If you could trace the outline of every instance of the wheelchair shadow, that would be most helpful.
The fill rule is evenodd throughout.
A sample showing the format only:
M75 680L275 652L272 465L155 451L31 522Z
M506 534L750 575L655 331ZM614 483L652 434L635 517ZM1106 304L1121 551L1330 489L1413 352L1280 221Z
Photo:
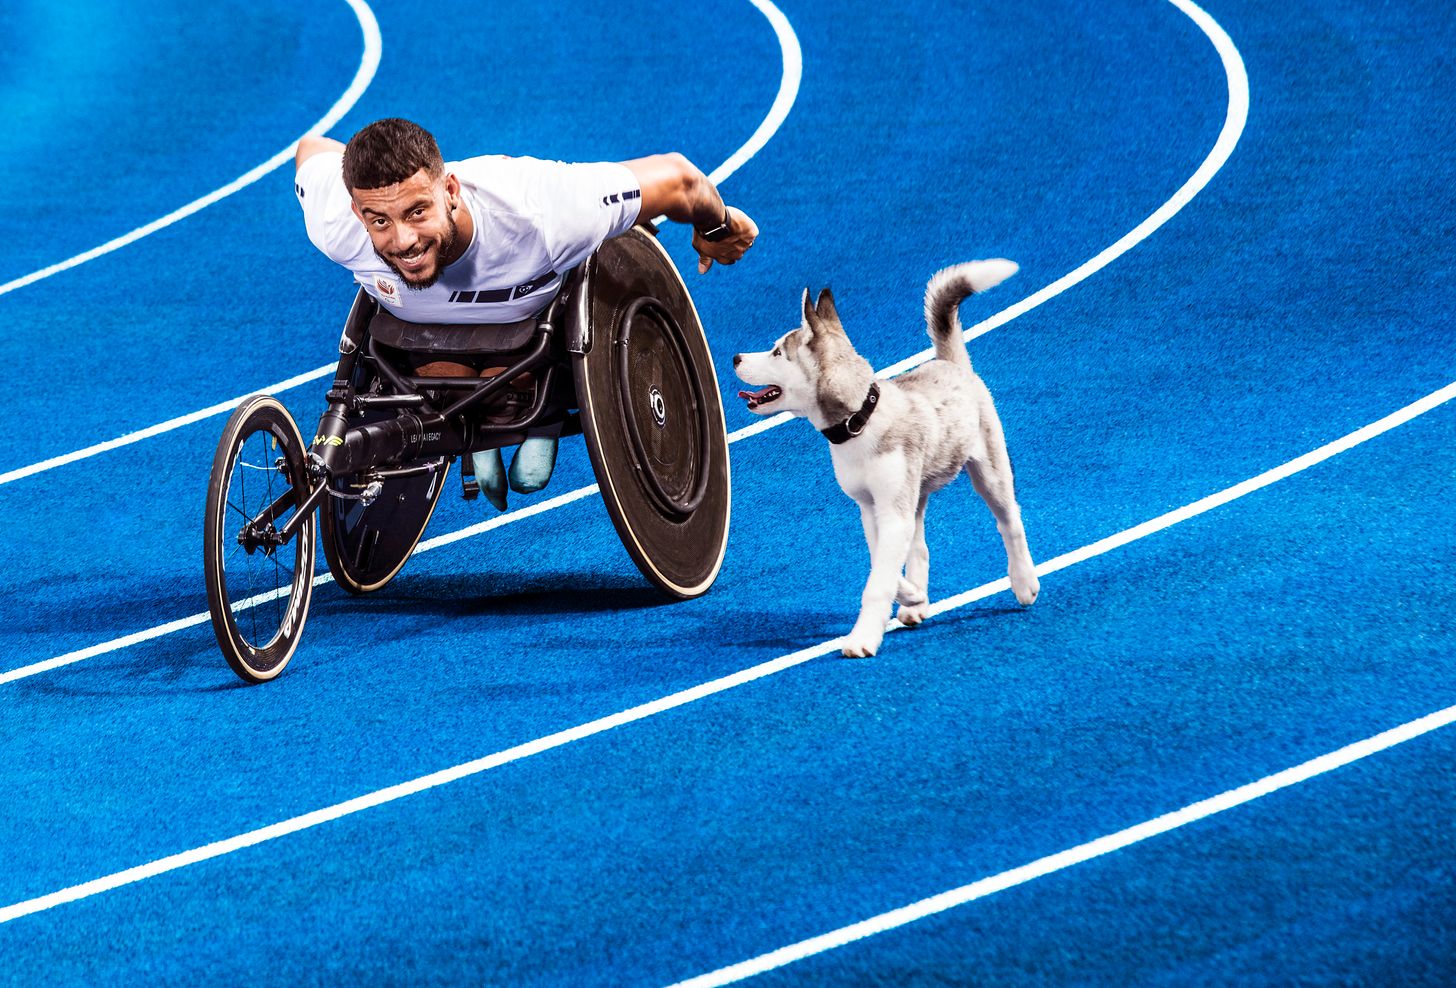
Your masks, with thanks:
M404 575L377 593L353 597L335 588L313 595L316 618L334 611L343 619L350 611L359 614L444 617L562 615L645 610L676 602L634 573L592 574L573 572L502 573ZM16 683L16 691L57 697L86 698L110 697L152 689L205 694L253 688L228 672L207 624L110 651ZM128 594L101 594L87 593L84 623L92 639L117 639L138 631L137 601ZM38 637L51 627L75 626L78 590L69 586L52 588L33 603L26 620ZM205 609L205 599L199 600L199 581L179 578L152 587L156 599L175 602L173 609L182 614ZM285 674L294 679L307 675L316 662ZM194 683L199 676L209 682Z
M605 612L645 610L677 602L634 574L585 574L578 572L537 572L526 577L519 573L403 576L384 590L354 600L354 604L373 613L424 614L447 617L591 614Z

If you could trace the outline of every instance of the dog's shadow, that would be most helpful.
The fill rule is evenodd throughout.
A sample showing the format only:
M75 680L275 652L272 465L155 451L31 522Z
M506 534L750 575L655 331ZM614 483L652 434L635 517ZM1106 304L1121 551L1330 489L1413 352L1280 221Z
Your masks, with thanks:
M746 639L739 642L739 646L774 648L790 652L813 647L848 633L853 623L852 619L841 624L821 623L815 628L801 631L793 637ZM938 627L972 625L994 619L1023 614L1027 609L1019 606L1002 606L938 615L915 627L904 626L896 628L893 633L896 637ZM836 652L825 659L842 658ZM801 629L810 623L805 621Z

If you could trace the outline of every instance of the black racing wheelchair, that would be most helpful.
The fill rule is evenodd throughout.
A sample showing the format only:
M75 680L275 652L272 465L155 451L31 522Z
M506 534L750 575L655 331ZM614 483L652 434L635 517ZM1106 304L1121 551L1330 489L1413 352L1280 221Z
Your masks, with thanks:
M674 599L705 594L717 576L726 549L731 499L726 430L714 368L700 321L681 276L647 225L609 241L567 277L556 297L536 318L507 326L428 326L400 321L360 290L339 341L340 361L315 436L306 444L288 410L272 396L252 395L238 406L225 427L212 465L206 507L204 561L210 619L227 663L246 682L276 678L291 658L303 633L314 583L316 518L329 571L338 584L355 595L379 590L398 574L419 542L458 457L464 497L476 496L469 453L518 444L531 435L583 435L603 500L624 546L645 578ZM483 357L506 370L491 377L416 377L420 354Z

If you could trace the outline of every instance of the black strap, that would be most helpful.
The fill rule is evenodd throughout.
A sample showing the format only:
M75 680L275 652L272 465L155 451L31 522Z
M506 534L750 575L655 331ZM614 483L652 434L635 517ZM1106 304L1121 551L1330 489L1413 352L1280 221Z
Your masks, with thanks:
M868 394L860 409L843 422L820 431L832 444L841 444L859 435L863 430L879 401L880 393L878 382L873 382Z

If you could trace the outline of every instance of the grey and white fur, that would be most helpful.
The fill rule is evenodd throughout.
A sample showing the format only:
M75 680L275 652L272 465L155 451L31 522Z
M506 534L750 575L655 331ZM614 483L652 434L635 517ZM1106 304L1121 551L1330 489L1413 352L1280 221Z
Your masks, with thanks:
M843 646L843 655L861 657L877 653L894 601L899 602L898 620L914 627L927 617L929 556L923 520L929 495L948 485L963 468L993 514L1008 557L1010 584L1020 604L1031 605L1040 590L1023 528L1002 428L987 387L973 371L957 311L964 298L993 287L1019 270L1014 262L997 258L960 264L937 273L927 285L925 307L928 331L937 357L895 380L879 380L880 399L858 435L830 448L835 476L844 492L858 504L872 562L858 617ZM876 378L870 364L855 352L837 314L831 293L826 288L812 306L807 288L802 298L803 322L767 351L735 355L734 369L742 381L761 390L739 392L755 415L787 412L806 418L821 432L845 421L860 410Z

